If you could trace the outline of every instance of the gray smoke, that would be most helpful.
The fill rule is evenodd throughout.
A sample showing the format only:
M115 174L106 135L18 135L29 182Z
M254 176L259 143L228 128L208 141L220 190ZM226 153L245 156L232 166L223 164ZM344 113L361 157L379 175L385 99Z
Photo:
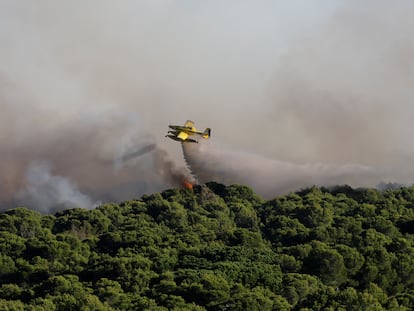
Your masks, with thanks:
M164 187L181 187L184 182L195 183L195 181L189 170L184 166L179 166L170 156L166 150L154 143L141 146L139 148L135 148L129 152L116 159L114 164L117 169L122 169L124 165L131 163L134 159L136 160L149 153L152 161L152 170L164 183Z
M342 184L347 184L358 187L367 185L366 182L373 173L371 168L365 166L352 164L338 166L321 164L322 163L301 164L271 159L250 153L232 150L227 147L219 146L212 141L200 139L198 144L192 143L186 143L182 144L184 156L192 171L200 182L214 181L226 184L243 184L252 187L259 194L266 198L271 198L277 195L286 193L315 185L322 186L330 186Z
M99 202L94 202L86 195L80 192L70 180L61 176L53 175L51 165L45 162L39 162L30 164L25 177L26 182L24 187L18 194L18 200L22 202L30 202L32 208L35 208L42 212L50 212L66 208L82 207L85 208L94 208Z
M154 151L155 168L157 168L157 172L165 181L167 185L178 187L182 187L185 182L196 183L194 178L189 171L189 170L184 167L180 167L172 160L170 158L168 154L165 150L159 148Z
M123 162L131 160L142 156L152 151L156 148L156 144L151 144L144 146L132 151L128 153L123 155L115 160L115 165L122 165Z
M187 119L195 120L197 127L212 127L212 150L223 150L221 163L228 163L231 167L220 167L221 178L226 181L239 163L251 167L249 174L269 185L290 184L288 173L269 176L266 164L281 172L281 166L295 166L294 177L311 166L327 173L315 182L323 184L347 178L337 178L338 174L358 176L355 184L375 185L380 182L413 183L414 146L411 142L414 90L414 37L413 2L404 0L392 4L386 0L288 1L182 1L126 0L116 4L108 0L58 2L50 0L40 0L32 3L4 0L0 7L0 209L12 208L16 203L40 209L31 195L22 196L31 184L28 179L32 163L49 163L51 176L65 178L75 191L88 197L90 202L128 199L177 185L177 176L190 177L177 143L164 138L168 123L181 124ZM127 158L140 147L157 144L154 150ZM308 185L295 177L294 188ZM255 182L256 191L263 194L261 183ZM237 156L239 148L250 155ZM121 165L107 165L121 159Z

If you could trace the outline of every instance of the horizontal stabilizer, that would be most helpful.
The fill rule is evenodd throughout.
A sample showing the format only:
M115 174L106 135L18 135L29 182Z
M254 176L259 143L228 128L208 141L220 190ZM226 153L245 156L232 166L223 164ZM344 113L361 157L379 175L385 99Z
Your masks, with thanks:
M211 135L211 130L210 128L206 128L202 135L203 138L208 139Z

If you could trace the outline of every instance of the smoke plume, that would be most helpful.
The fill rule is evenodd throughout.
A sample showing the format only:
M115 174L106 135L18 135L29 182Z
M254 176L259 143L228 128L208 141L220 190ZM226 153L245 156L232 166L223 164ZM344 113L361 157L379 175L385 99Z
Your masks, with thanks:
M348 184L354 186L366 186L367 179L374 174L369 167L352 164L338 166L332 165L326 165L319 163L305 164L301 164L266 158L255 154L233 150L223 147L219 147L212 142L200 140L198 144L190 143L185 143L182 145L185 158L192 171L200 182L214 181L227 184L243 184L252 187L259 194L266 198L271 198L277 195L286 193L315 185L322 186L330 186L342 184Z
M292 1L182 1L126 0L116 4L108 0L63 3L50 0L40 0L32 3L4 0L0 5L0 209L8 209L18 204L48 212L63 204L90 207L97 201L124 200L178 185L182 177L191 178L178 144L164 138L168 124L181 124L187 119L195 120L197 127L211 127L213 131L208 153L202 154L203 143L185 155L192 171L203 181L213 177L217 181L248 183L259 193L269 195L301 188L311 183L321 184L339 182L373 186L382 181L386 183L413 183L414 146L411 142L414 90L414 21L412 15L414 4L410 1L389 2L384 0ZM59 180L66 192L43 184L42 180ZM69 193L81 199L67 199Z
M171 185L177 187L181 187L186 182L193 183L195 182L194 178L186 168L182 167L177 167L176 163L169 158L168 154L165 150L161 149L156 149L154 155L155 165L158 169L158 174L165 180L167 185Z
M50 164L43 162L41 163L32 163L29 167L26 174L25 179L26 182L24 188L18 193L18 199L24 202L31 202L32 207L42 212L49 212L60 209L77 207L92 208L98 203L94 204L88 196L80 192L72 182L66 178L52 174Z

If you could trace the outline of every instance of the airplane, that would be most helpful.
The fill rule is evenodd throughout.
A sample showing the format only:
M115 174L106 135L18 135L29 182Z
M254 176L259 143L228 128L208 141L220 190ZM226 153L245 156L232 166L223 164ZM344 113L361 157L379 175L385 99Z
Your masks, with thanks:
M199 135L204 139L208 139L209 138L211 134L211 130L210 128L206 128L204 132L201 132L197 130L194 126L194 122L189 120L187 120L184 125L185 126L175 125L169 125L169 129L170 129L165 137L167 137L180 142L187 142L198 143L198 140L194 139L195 138L190 138L190 136Z

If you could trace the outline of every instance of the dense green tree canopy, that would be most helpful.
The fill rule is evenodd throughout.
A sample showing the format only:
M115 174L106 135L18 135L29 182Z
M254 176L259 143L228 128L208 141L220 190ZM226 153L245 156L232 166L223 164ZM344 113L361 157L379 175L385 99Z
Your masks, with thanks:
M371 189L353 189L347 186L328 189L315 187L266 201L244 186L209 183L192 189L174 189L117 204L107 203L93 210L78 208L62 211L52 215L43 215L25 208L11 209L0 214L0 310L410 310L414 309L414 187L389 190L382 192Z

